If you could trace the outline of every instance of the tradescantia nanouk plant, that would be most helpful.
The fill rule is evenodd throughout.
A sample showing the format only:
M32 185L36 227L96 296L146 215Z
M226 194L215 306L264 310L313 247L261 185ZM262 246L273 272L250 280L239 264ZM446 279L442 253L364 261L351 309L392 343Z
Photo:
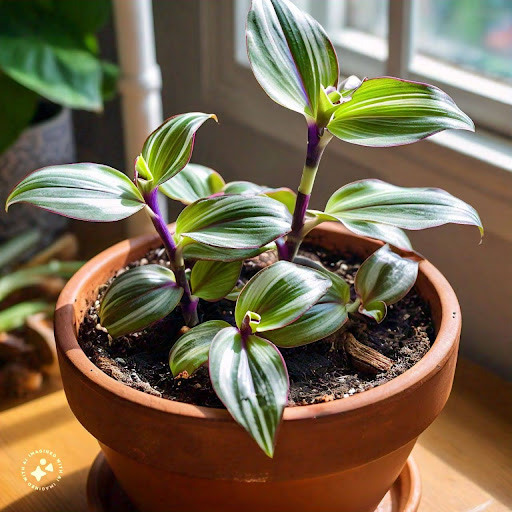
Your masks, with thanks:
M215 170L189 162L196 132L214 114L190 113L171 117L148 137L136 162L133 182L119 171L103 165L89 163L47 167L31 173L11 192L5 207L23 201L69 217L91 221L117 221L144 209L152 220L166 250L170 267L150 264L129 269L114 280L103 297L99 313L101 323L113 338L142 330L180 308L188 330L173 344L168 361L174 378L191 376L200 366L208 365L213 388L235 420L246 429L266 454L273 457L276 435L288 397L288 374L280 350L318 341L343 328L350 314L365 315L371 323L384 320L388 306L402 299L415 283L421 256L415 253L404 230L417 230L452 223L476 225L483 234L482 222L474 208L439 188L403 188L376 180L362 180L342 186L330 197L323 211L309 209L309 201L322 154L333 137L359 145L378 147L413 143L445 129L474 130L473 123L444 92L434 86L390 77L339 80L338 60L332 44L320 24L287 0L254 0L247 20L247 48L254 75L271 100L306 116L308 149L297 194L287 188L271 188L245 181L226 183ZM353 295L344 279L297 253L305 236L323 221L338 221L351 231L386 243L362 264L355 278ZM236 301L233 325L223 320L201 321L201 301L215 301L225 299ZM239 279L243 260L276 249L280 260L260 271L242 286ZM185 204L172 233L162 219L157 200L158 191Z

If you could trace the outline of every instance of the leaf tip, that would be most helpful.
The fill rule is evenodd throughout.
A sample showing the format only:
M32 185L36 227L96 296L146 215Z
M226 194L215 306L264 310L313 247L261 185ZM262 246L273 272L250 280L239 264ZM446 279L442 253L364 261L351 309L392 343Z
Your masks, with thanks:
M216 123L220 123L219 122L217 115L212 113L213 114L209 114L209 118L214 119Z

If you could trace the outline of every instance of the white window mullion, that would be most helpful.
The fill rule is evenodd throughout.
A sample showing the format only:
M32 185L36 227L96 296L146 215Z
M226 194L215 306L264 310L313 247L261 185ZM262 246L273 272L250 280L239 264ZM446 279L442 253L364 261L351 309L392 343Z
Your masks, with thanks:
M413 27L413 0L390 0L388 10L388 57L386 69L387 75L405 78L408 73L413 47L413 36L414 32Z

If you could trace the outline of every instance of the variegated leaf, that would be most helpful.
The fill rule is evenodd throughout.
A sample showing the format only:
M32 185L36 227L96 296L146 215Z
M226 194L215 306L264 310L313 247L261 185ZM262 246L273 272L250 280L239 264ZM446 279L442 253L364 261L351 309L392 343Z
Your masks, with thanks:
M246 285L240 294L235 309L235 320L240 329L244 318L248 312L254 312L261 316L261 320L255 332L268 331L282 327L291 323L302 315L320 299L331 285L330 279L317 271L285 261L280 261L258 272Z
M360 312L380 322L384 319L387 311L387 306L395 303L402 299L410 290L416 281L418 272L419 262L404 258L392 251L387 243L370 256L361 266L356 274L355 285L356 292L361 301Z
M291 228L291 215L284 205L267 197L261 196L226 195L207 199L202 199L186 207L179 216L176 222L176 236L190 238L198 242L215 247L237 249L255 249L263 246L289 232Z
M249 58L254 75L264 90L273 100L287 108L316 119L321 89L336 85L338 81L338 62L333 46L322 27L312 18L287 0L254 0L247 21L247 46Z
M177 174L161 186L160 190L169 197L188 205L199 199L206 198L222 191L225 183L221 175L212 169L202 165L189 163Z
M192 153L196 131L210 118L217 119L215 115L196 112L192 112L174 116L168 119L147 138L142 149L142 155L154 179L153 186L155 187L164 183L183 169L190 159Z
M209 355L209 365L210 377L214 390L235 420L250 434L260 447L270 457L274 456L275 438L288 398L288 389L289 385L287 370L282 356L273 344L256 336L249 336L244 340L236 328L230 327L220 331L215 337L211 345Z
M101 325L106 328L113 338L141 330L168 315L178 304L183 294L183 289L176 284L173 272L162 266L153 264L133 268L123 273L113 281L102 299L99 312Z
M226 262L202 260L204 261L197 261L194 265L191 272L190 281L192 292L195 296L208 301L217 301L229 294L238 281L243 261Z
M55 213L75 219L90 221L105 222L120 220L132 215L145 206L144 199L139 191L126 175L117 170L104 165L89 163L50 166L40 169L30 174L17 185L10 194L6 202L6 210L15 203L25 202Z
M227 327L232 327L227 322L220 320L211 320L198 325L192 328L179 338L171 350L169 357L169 364L174 377L185 372L189 376L193 374L199 367L207 363L211 343L218 332Z
M474 131L474 125L470 118L458 108L453 100L445 93L435 86L388 77L365 80L353 93L350 100L339 105L327 127L332 134L345 141L360 145L377 147L402 145L415 142L446 129L458 129Z

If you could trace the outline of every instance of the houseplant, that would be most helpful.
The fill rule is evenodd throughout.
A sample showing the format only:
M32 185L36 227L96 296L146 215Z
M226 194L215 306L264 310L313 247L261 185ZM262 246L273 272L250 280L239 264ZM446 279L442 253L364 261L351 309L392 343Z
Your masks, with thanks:
M114 64L101 60L96 34L108 19L110 7L109 0L101 0L69 2L65 0L18 2L14 0L1 0L0 5L0 89L2 96L0 111L3 122L0 130L1 178L4 185L0 198L4 201L7 193L29 170L53 164L74 162L74 143L70 108L100 112L103 107L103 100L114 96L117 68ZM44 229L44 238L48 241L50 233L62 228L64 219L59 220L40 212L36 216L31 209L24 208L15 227L4 215L0 216L0 239L7 239L18 232L36 225Z
M171 507L199 510L348 510L355 512L372 511L400 473L417 437L443 408L451 387L460 330L460 312L453 291L436 269L415 252L402 229L421 229L451 222L483 226L474 208L438 189L401 188L375 180L364 180L341 187L329 200L324 211L309 210L308 203L321 155L333 136L358 144L378 146L410 143L447 128L473 129L473 124L448 96L435 87L387 77L362 81L352 77L338 85L338 66L333 47L319 25L286 0L254 0L247 22L248 54L257 79L272 99L305 115L308 125L308 152L297 196L287 189L270 189L246 182L225 183L215 171L189 164L195 133L213 114L191 113L172 117L148 137L136 162L134 183L117 170L93 163L49 167L30 174L11 192L6 206L25 201L60 214L91 221L115 221L145 208L159 234L120 243L92 260L70 280L57 305L56 327L62 375L68 399L76 416L98 440L118 480L140 510L167 510ZM288 386L286 366L277 346L288 349L321 340L346 328L348 315L364 315L374 322L383 321L388 307L405 296L417 280L417 290L430 307L437 334L431 348L415 366L389 382L348 399L286 409ZM228 411L157 398L130 388L104 374L89 360L78 344L77 333L92 305L107 343L112 343L159 321L170 317L183 334L172 345L168 362L175 377L185 379L207 362L213 387ZM327 250L366 258L356 275L352 294L348 282L298 251L304 238ZM238 280L243 260L274 249L280 260L255 273L240 291ZM156 200L158 190L187 204L171 230L163 223ZM229 323L219 318L201 322L207 303L227 296L237 301ZM123 268L163 244L169 261ZM325 220L341 222L345 228L318 226ZM99 288L110 285L95 307ZM244 427L252 439L231 418Z

